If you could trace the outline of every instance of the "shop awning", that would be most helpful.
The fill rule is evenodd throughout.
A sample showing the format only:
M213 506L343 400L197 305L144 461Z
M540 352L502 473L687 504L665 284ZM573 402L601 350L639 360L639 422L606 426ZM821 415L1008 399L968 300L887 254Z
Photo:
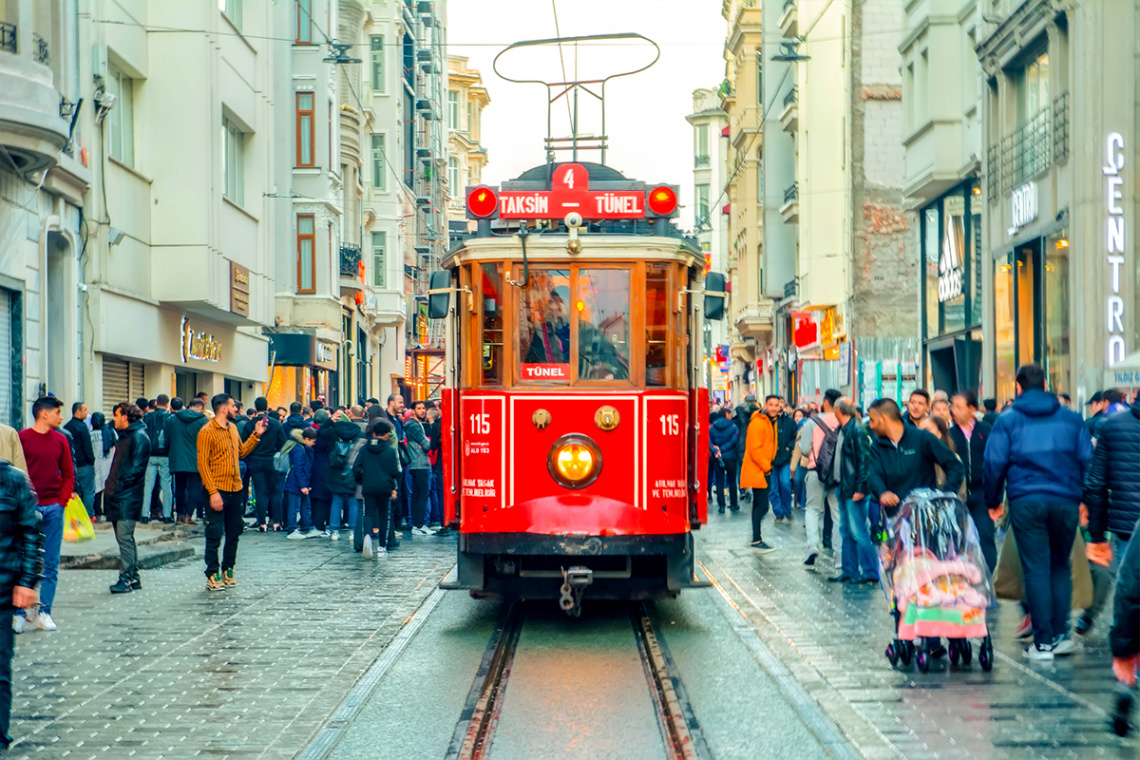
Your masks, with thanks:
M1104 382L1104 388L1131 388L1140 387L1140 351L1132 354L1113 367L1105 371Z

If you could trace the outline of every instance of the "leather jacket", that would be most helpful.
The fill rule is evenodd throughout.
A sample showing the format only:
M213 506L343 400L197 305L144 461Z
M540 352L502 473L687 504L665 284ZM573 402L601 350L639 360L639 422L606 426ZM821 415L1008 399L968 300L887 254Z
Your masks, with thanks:
M869 433L856 418L852 417L842 428L843 439L842 448L838 453L840 458L840 481L838 485L839 496L849 500L855 493L869 494L870 490L869 478L871 441Z
M120 431L109 475L104 488L104 512L110 521L128 520L140 520L142 515L145 474L150 454L150 441L145 423L140 420L131 424L124 430Z
M26 474L7 462L0 460L0 605L11 606L13 588L17 586L35 588L42 576L44 537L42 531L42 522L35 493Z

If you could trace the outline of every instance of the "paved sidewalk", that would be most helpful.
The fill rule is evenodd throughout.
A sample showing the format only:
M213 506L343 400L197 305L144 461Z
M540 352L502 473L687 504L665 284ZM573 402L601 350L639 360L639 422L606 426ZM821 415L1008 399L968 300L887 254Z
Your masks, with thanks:
M883 652L893 635L886 599L878 587L843 587L825 581L834 568L822 558L814 569L805 567L803 512L796 510L793 525L773 525L770 514L764 525L764 538L778 550L763 556L750 549L750 505L745 503L738 514L710 514L711 524L698 532L697 555L709 574L721 585L771 648L869 757L944 758L1075 758L1140 756L1140 740L1119 740L1106 726L1114 684L1106 638L1111 616L1106 615L1073 656L1060 658L1051 666L1028 665L1012 633L1022 618L1017 604L1002 601L990 620L997 661L991 674L982 672L975 656L971 667L953 667L924 674L913 668L893 671Z
M156 520L146 524L136 524L135 537L141 569L151 569L193 555L194 550L190 540L200 537L204 531L201 524L194 527L165 525ZM119 550L111 524L106 522L95 523L95 537L86 541L76 542L63 542L61 548L61 568L106 569L116 569L120 567Z
M203 538L192 539L199 556L142 574L143 591L115 597L106 590L118 575L112 570L62 570L53 616L61 627L56 633L30 632L16 637L12 734L16 741L11 757L60 758L265 758L291 760L454 562L454 538L405 540L402 548L383 561L367 563L346 540L287 541L284 534L247 533L242 536L237 571L240 586L221 592L206 592L201 554Z

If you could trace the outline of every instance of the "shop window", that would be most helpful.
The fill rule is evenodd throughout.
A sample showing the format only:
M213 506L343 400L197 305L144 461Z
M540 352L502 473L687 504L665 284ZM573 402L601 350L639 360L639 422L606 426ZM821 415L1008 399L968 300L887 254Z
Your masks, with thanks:
M994 394L1000 404L1014 397L1014 380L1016 371L1014 308L1014 289L1013 266L1009 255L994 261L995 334L995 368L996 382Z
M1038 241L1034 241L1034 245L1019 249L1016 254L1016 284L1015 289L1017 308L1017 346L1018 366L1036 361L1038 357L1037 344L1037 336L1040 324L1038 307L1040 290L1037 285L1041 274Z
M313 215L297 215L297 293L315 293L315 220Z
M1071 370L1069 274L1070 251L1067 230L1046 238L1045 244L1044 281L1045 344L1044 361L1049 389L1054 392L1073 392L1069 386Z
M568 309L570 297L570 269L550 270L531 270L529 283L520 300L519 336L520 380L555 381L568 383L570 379L570 317Z
M964 272L965 264L965 198L960 194L954 194L946 197L943 203L943 219L944 225L941 244L939 271L945 289L958 289L958 282L964 285L959 278ZM960 294L942 301L942 332L953 332L966 328L965 299L965 288L962 286ZM943 298L952 290L948 290L942 294Z
M503 277L499 264L482 264L477 273L482 277L478 292L482 300L482 381L484 385L503 385L503 380L505 341L503 305Z
M296 167L311 167L315 165L314 107L314 93L296 93Z
M667 346L668 318L668 271L665 265L654 264L647 267L646 278L646 386L663 386L667 384L668 350Z
M925 299L925 338L931 338L941 334L940 309L938 286L940 247L939 242L940 204L935 205L924 210L923 233L924 237L923 264Z
M574 306L578 322L578 375L581 380L630 380L630 276L628 270L602 269L583 269L578 272L577 294Z

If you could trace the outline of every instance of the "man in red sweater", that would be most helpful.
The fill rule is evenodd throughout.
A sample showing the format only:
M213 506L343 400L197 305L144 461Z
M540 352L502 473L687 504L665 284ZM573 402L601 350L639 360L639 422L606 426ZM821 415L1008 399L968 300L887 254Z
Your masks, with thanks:
M52 606L57 585L63 530L64 505L74 494L75 485L73 463L67 438L57 429L63 424L62 411L63 402L50 396L40 398L33 403L32 411L35 425L19 432L19 436L28 466L28 474L34 487L43 521L44 548L43 565L43 579L40 589L40 603L39 614L32 617L42 631L55 631L57 627L51 616ZM12 619L15 632L21 633L30 621L23 610Z

